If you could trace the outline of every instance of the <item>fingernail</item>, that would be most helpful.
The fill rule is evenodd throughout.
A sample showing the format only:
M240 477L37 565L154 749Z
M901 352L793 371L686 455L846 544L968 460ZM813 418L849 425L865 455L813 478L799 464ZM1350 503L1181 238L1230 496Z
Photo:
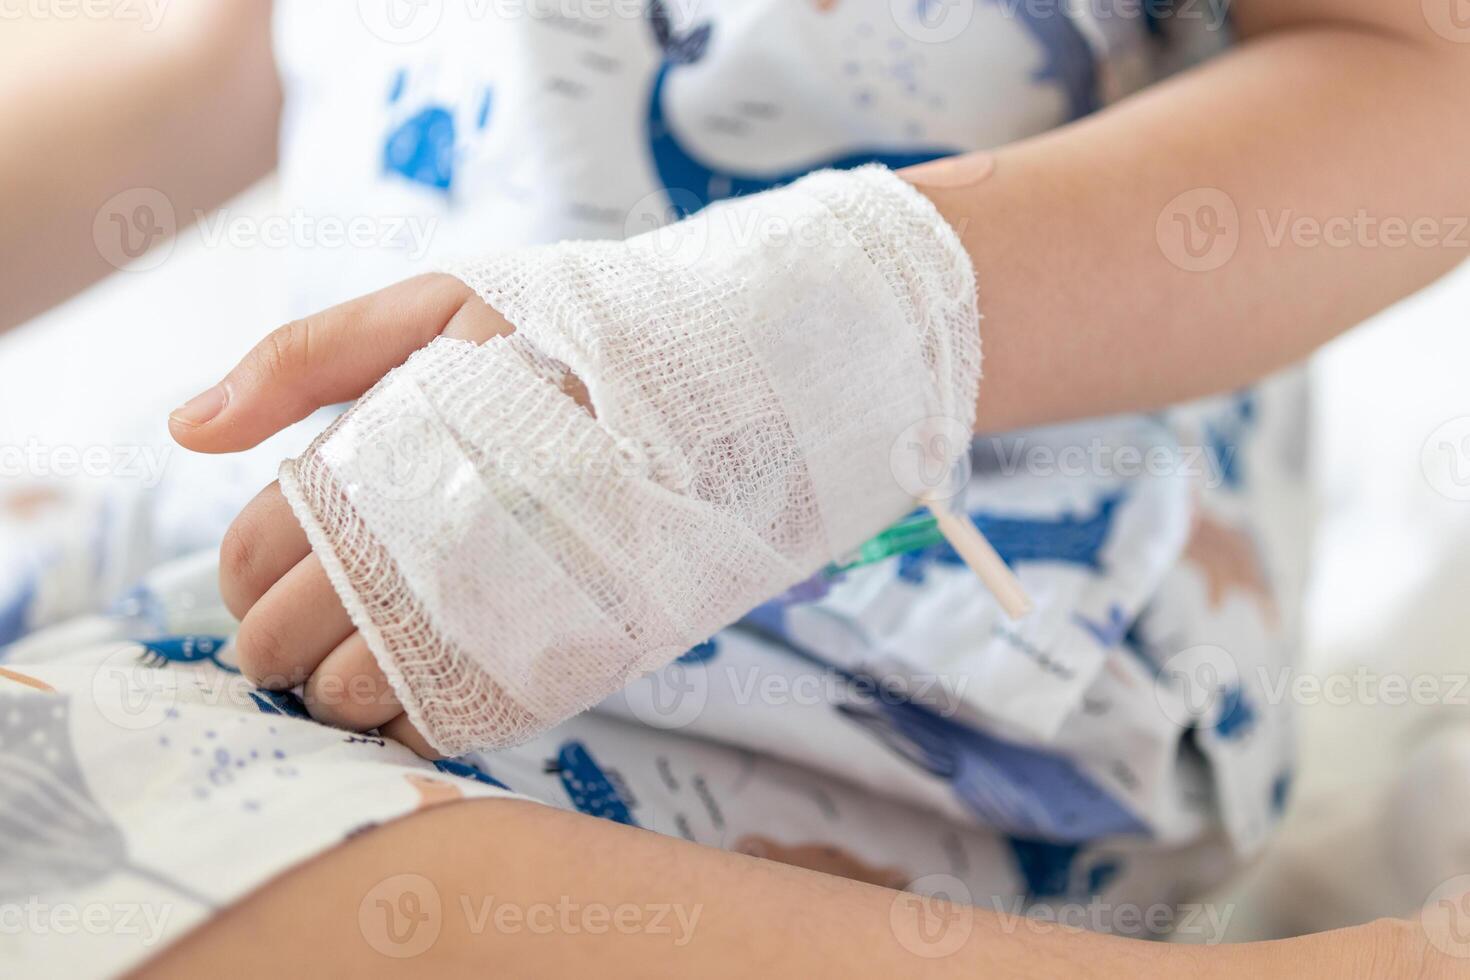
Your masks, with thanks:
M219 415L228 402L228 394L223 385L217 385L194 397L170 414L170 418L190 426L204 425Z

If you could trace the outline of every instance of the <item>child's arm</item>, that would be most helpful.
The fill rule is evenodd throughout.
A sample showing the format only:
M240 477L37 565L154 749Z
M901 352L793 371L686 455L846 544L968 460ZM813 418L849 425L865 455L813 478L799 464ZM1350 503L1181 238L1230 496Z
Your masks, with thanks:
M973 182L990 164L978 157L909 171L960 232L978 270L986 361L979 421L988 430L1165 405L1248 383L1307 354L1322 343L1440 275L1470 254L1470 185L1463 162L1470 157L1470 130L1458 123L1470 91L1470 26L1452 43L1427 23L1437 7L1445 25L1456 0L1386 3L1368 0L1236 0L1233 14L1246 42L1217 59L1095 116L995 153L992 176Z
M1434 948L1416 922L1385 920L1313 936L1244 944L1188 945L1111 936L1007 914L991 896L975 896L976 908L963 907L698 845L583 815L514 800L479 800L436 808L371 829L270 883L153 960L136 977L157 980L211 976L225 962L240 976L304 975L371 976L386 973L384 920L364 916L369 897L398 897L388 876L406 869L443 899L443 911L427 921L436 938L409 962L415 974L439 977L482 976L493 962L497 975L620 978L743 978L753 975L947 980L1074 977L1104 980L1291 978L1296 980L1463 976L1462 962ZM667 927L634 930L575 927L556 930L479 928L460 909L491 895L498 906L526 910L557 896L574 909L634 905L641 910L667 909ZM386 952L415 952L406 940Z
M270 0L210 0L206 3L117 4L116 16L96 17L99 3L86 3L87 15L54 19L42 13L0 16L0 179L0 331L25 321L111 271L128 253L105 239L94 241L94 223L109 200L123 223L133 220L135 205L150 203L137 190L150 187L166 195L178 226L189 223L196 209L212 208L274 166L280 96L269 45ZM129 249L151 244L152 229L168 228L167 216L155 213L151 222L141 213ZM103 213L99 235L124 234L108 214Z

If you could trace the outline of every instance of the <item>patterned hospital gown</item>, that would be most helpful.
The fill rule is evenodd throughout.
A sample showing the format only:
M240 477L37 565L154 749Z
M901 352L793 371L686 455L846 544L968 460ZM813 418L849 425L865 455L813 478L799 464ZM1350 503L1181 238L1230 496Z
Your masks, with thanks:
M897 888L943 894L1009 913L1044 908L1080 924L1154 936L1179 905L1259 851L1287 802L1291 777L1290 721L1270 682L1293 656L1303 546L1304 387L1296 375L1158 415L1119 417L976 440L961 501L1038 602L1034 615L1012 624L947 545L919 537L897 555L812 578L588 713L519 748L431 764L386 739L314 724L296 694L255 690L232 663L231 620L215 594L215 546L229 518L271 474L279 454L177 462L157 489L3 485L0 517L0 974L83 977L119 974L265 881L363 829L451 799L515 794L627 824ZM312 249L301 255L293 303L304 313L472 250L570 237L623 237L732 194L757 192L818 168L881 161L894 166L1006 143L1082 116L1225 40L1220 24L1141 20L1136 5L1096 3L1086 15L1000 0L738 0L496 4L277 0L276 48L287 94L281 169L288 208L315 220L371 215L392 232L350 249ZM97 929L57 912L92 910ZM431 248L406 232L432 227Z

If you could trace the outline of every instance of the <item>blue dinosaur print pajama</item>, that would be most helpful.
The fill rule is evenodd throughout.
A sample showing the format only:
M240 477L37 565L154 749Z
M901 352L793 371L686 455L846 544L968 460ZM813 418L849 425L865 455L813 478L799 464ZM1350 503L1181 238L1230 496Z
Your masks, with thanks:
M283 453L181 463L150 493L0 485L0 963L22 975L111 976L123 973L269 879L370 827L452 799L514 797L892 887L943 893L1004 912L1047 910L1066 921L1141 935L1182 904L1260 851L1290 797L1291 722L1271 680L1293 657L1305 527L1303 379L1288 374L1243 391L1155 415L1118 417L975 440L960 500L1038 602L1024 623L1010 623L948 545L929 540L813 577L581 716L518 748L429 763L381 736L340 731L312 722L297 693L258 691L239 674L215 584L218 536ZM276 0L276 50L288 98L280 166L287 204L316 218L376 214L433 223L433 263L469 251L570 237L623 237L728 196L771 188L818 167L908 163L1004 144L1086 114L1157 76L1183 45L1196 52L1226 39L1218 23L1187 39L1099 4L1065 17L998 0L874 4L853 0L646 0L640 5L531 4L498 18L495 4L422 4L429 30L387 30L354 0ZM418 272L406 241L303 254L291 301L304 313ZM56 909L92 910L109 928L60 927Z

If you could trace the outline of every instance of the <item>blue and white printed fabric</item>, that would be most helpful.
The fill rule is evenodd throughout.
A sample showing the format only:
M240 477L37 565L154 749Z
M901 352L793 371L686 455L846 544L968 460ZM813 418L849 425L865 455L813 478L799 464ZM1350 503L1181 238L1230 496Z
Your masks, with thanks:
M1276 679L1291 663L1304 548L1304 393L1299 376L1152 416L1124 417L976 439L960 500L1038 601L1036 614L1014 625L944 544L828 576L773 601L585 715L520 748L430 765L388 741L315 725L295 695L258 692L239 676L228 640L234 627L215 594L213 543L290 446L231 460L175 460L155 489L0 485L0 959L75 977L118 975L255 887L362 829L453 798L512 795L884 885L946 892L1004 912L1044 905L1083 925L1126 930L1140 908L1175 906L1258 851L1285 806L1291 779L1290 721ZM380 231L302 254L295 297L301 313L396 280L452 254L568 237L620 237L722 197L771 187L815 168L880 160L894 165L1007 143L1082 116L1140 83L1170 59L1157 27L1095 5L760 0L402 4L395 0L277 0L277 46L288 99L281 163L288 207L304 221ZM129 928L65 928L56 909L135 909Z

